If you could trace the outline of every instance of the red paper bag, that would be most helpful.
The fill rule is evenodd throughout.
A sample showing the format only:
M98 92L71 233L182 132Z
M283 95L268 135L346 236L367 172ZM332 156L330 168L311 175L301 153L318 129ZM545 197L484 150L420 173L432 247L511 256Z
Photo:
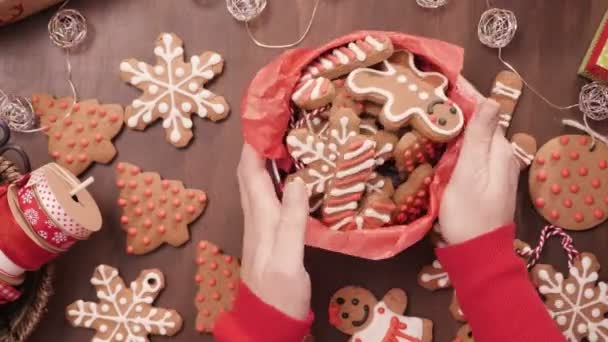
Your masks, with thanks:
M462 69L464 53L462 48L445 42L394 32L368 31L359 31L334 40L317 49L297 49L286 51L258 72L249 86L243 99L241 112L244 140L265 157L276 161L283 166L289 157L284 141L290 118L290 99L302 71L316 58L329 50L355 40L362 39L367 35L383 35L390 38L396 50L405 48L417 55L423 62L422 69L438 71L446 75L450 83L448 97L462 108L467 122L472 114L475 106L473 99L465 97L456 86L456 80ZM430 188L430 204L426 215L407 225L392 226L371 230L331 231L320 221L311 217L307 226L306 244L313 247L374 260L389 258L401 252L421 239L431 228L438 214L440 199L454 168L462 143L462 134L447 145L447 149L435 168L436 173Z

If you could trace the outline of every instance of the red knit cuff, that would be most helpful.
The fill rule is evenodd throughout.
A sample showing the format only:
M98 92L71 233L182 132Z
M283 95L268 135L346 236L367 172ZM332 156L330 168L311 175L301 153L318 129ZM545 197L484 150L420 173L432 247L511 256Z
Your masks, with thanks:
M214 334L218 342L291 342L301 342L304 337L308 335L314 318L312 310L305 320L297 320L281 312L272 306L264 302L249 289L245 283L241 282L239 288L235 303L232 311L225 313L217 319L214 329Z

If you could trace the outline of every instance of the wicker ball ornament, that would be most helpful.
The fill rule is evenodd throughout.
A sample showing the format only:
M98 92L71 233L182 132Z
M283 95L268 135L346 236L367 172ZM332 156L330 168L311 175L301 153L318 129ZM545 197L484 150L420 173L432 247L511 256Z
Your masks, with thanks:
M492 8L485 11L481 17L478 26L478 37L482 44L492 48L504 48L511 42L517 30L517 20L514 12L504 9Z
M448 3L448 0L416 0L416 2L419 6L424 8L435 9L444 6Z
M592 82L582 87L579 96L579 108L585 115L587 117L593 120L599 121L608 119L608 86L597 82Z
M79 11L72 9L64 9L59 11L53 16L49 22L48 27L49 36L52 42L57 46L64 49L70 49L77 46L83 42L87 35L87 23L85 18Z

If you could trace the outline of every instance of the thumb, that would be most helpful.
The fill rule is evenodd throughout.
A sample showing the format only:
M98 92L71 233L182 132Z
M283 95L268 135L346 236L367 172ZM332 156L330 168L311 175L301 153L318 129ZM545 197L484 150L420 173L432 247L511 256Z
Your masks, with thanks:
M498 113L499 107L498 103L492 100L487 100L480 105L478 110L473 117L467 127L465 132L463 145L461 154L461 158L466 161L468 165L475 165L479 163L487 163L493 140L493 137L498 125Z
M285 186L283 196L282 206L280 215L279 226L277 229L277 235L275 241L275 252L282 258L293 266L302 264L304 253L304 242L306 226L309 215L309 202L307 189L303 181L299 178L295 178Z

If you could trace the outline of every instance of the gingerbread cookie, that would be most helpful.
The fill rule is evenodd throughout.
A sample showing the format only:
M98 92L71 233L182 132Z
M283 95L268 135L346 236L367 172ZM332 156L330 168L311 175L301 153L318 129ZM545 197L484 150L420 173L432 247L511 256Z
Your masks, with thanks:
M180 246L189 240L188 225L200 216L206 207L207 199L205 192L194 189L185 189L182 181L170 180L161 180L159 173L147 172L141 172L140 168L131 164L122 162L117 165L116 170L117 179L116 184L120 191L118 203L123 212L120 221L123 228L127 233L127 253L140 255L145 254L157 248L164 243L168 243L173 246Z
M514 72L505 70L498 73L493 84L490 97L489 98L494 100L499 103L500 107L499 120L499 124L505 128L509 127L519 99L522 93L523 83L520 77L516 74Z
M380 62L386 59L393 54L393 46L391 41L388 37L367 35L364 39L351 42L344 46L338 47L324 54L312 63L303 73L300 80L304 82L317 77L324 77L333 80L349 73L357 68L371 66Z
M124 118L123 107L117 104L101 104L95 99L86 100L76 103L70 96L57 99L50 95L42 93L32 95L32 103L34 110L39 117L41 126L47 128L43 131L49 136L48 152L56 162L77 176L81 174L95 162L107 164L114 158L117 152L111 140L121 131Z
M120 277L117 269L106 265L101 265L96 268L90 283L95 286L99 302L86 302L79 300L69 305L66 309L66 318L72 326L93 329L97 331L92 340L93 342L104 341L113 342L128 341L149 342L148 335L173 336L181 330L182 324L182 317L174 310L170 310L152 307L152 303L165 286L164 275L158 270L143 270L138 277L128 288Z
M375 164L376 142L359 134L360 119L351 111L347 109L343 110L330 118L328 136L326 140L312 134L306 129L296 129L291 131L286 139L288 150L293 157L308 165L289 177L298 177L303 180L312 196L322 194L326 194L322 208L323 220L326 224L332 226L347 217L354 215L365 189L365 183L370 177Z
M368 68L360 68L349 74L346 83L347 89L359 99L371 101L383 105L382 110L379 115L380 122L387 130L397 130L403 126L410 125L429 139L438 142L444 142L450 140L460 133L464 125L464 117L461 109L446 96L445 91L448 85L448 79L443 75L436 72L421 72L414 63L414 55L407 51L398 51L388 61L384 61L385 70L379 70Z
M471 328L469 324L464 324L466 325L461 326L457 332L457 336L455 340L452 342L472 342L474 341L473 334Z
M197 266L197 270L195 278L198 288L195 303L198 313L196 320L196 331L211 333L215 322L218 317L222 312L231 310L234 302L238 287L240 275L240 266L238 261L232 256L224 254L217 246L207 241L200 241L198 245L196 262Z
M432 341L433 322L429 320L421 318L404 316L407 306L407 296L404 290L398 289L391 289L380 302L369 290L360 287L348 286L337 291L331 299L329 306L329 315L330 323L342 332L348 335L352 335L351 341L364 342L391 341L413 341L428 342Z
M415 169L409 176L407 181L399 186L392 197L397 207L397 215L396 220L400 223L407 223L412 221L419 217L426 209L428 205L428 198L429 194L428 189L432 181L434 171L431 165L427 164L422 164Z
M154 121L162 119L167 141L177 147L183 147L187 145L193 136L192 130L193 124L191 117L194 112L200 117L216 121L223 119L228 115L229 107L224 98L213 93L202 87L222 71L223 67L223 58L215 52L205 52L199 56L192 56L189 62L184 61L183 41L176 35L171 33L161 33L156 42L154 53L157 59L156 65L149 65L135 59L128 59L121 62L120 69L122 79L143 91L142 95L126 108L125 122L129 128L143 130Z
M351 109L357 115L361 115L364 110L364 106L362 102L355 100L345 87L345 80L343 79L333 80L333 84L335 89L335 95L331 101L331 106L328 110L323 112L322 115L327 118L333 114L339 112L341 109L346 108Z
M568 341L608 341L608 320L605 316L608 312L608 284L602 281L598 281L598 273L600 266L596 257L590 253L581 253L574 260L568 276L556 271L551 265L539 264L532 269L532 280L543 297L549 312Z
M446 271L442 267L438 260L434 260L431 265L424 266L417 276L418 284L424 288L433 291L444 289L451 287L451 282L449 277Z
M535 155L537 151L537 144L535 138L527 134L521 133L517 133L512 136L511 141L513 152L519 161L522 169L529 167L533 161Z
M530 170L529 185L532 201L538 212L551 223L563 228L573 230L586 230L598 225L608 219L608 147L599 141L591 148L592 138L585 135L564 135L553 139L540 148Z
M310 79L299 84L292 95L292 101L299 107L306 110L311 110L322 107L330 103L335 97L336 91L332 82L326 78L322 77Z
M411 173L417 166L421 164L434 162L438 156L442 145L434 143L414 130L404 134L396 145L394 152L395 165L400 172L406 172Z

